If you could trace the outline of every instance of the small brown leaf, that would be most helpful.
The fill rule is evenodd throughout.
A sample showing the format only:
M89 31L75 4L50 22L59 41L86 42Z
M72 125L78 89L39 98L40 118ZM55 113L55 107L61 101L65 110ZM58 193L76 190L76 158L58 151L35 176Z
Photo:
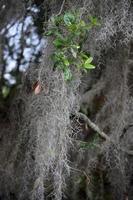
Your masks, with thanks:
M41 92L42 88L41 83L38 81L37 81L33 84L32 89L33 90L35 95L37 95Z

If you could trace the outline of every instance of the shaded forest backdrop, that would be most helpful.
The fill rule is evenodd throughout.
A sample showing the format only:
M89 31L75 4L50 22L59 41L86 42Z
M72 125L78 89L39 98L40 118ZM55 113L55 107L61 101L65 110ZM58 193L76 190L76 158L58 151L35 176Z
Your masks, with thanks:
M0 200L64 200L133 200L133 82L133 4L132 0L63 0L25 0L21 1L17 0L0 0L0 48ZM53 37L48 37L44 34L48 27L51 16L57 16L75 10L79 10L82 19L89 24L89 17L93 16L98 19L100 26L93 27L89 32L85 41L82 46L83 50L93 57L93 63L96 67L92 70L86 73L70 66L73 77L71 81L66 82L62 71L54 67L54 63L51 59L51 55L55 50L53 43Z

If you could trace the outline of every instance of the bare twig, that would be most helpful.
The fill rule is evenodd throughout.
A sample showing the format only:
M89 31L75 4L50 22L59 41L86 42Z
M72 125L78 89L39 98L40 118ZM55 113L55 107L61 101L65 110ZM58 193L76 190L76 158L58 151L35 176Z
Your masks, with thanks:
M59 13L55 16L59 16L62 12L64 5L66 0L63 0Z
M75 114L77 115L76 116L83 119L89 126L90 127L95 131L103 138L107 141L111 142L111 143L115 144L116 143L112 140L111 139L110 137L106 135L103 131L101 131L99 127L88 118L85 114L79 112ZM133 156L133 151L131 150L129 150L121 148L119 150L123 151L125 153L131 156Z
M101 131L99 127L88 118L85 114L79 112L75 114L77 115L75 116L79 116L78 117L83 119L89 126L90 127L95 131L103 138L108 141L111 141L110 137L106 135L103 131Z

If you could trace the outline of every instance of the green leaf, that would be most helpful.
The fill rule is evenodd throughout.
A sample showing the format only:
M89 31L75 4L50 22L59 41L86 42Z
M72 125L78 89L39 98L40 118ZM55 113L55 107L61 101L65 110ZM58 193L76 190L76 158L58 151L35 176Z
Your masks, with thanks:
M86 60L89 58L85 53L81 52L80 54L81 58L85 59Z
M81 47L78 45L71 45L72 48L79 49Z
M99 20L95 17L90 16L89 19L90 17L90 21L93 26L99 26L101 24L97 21Z
M89 63L84 63L84 65L83 65L85 69L95 69L95 66Z
M75 16L71 13L66 13L64 16L64 23L68 26L72 25L75 21Z
M72 75L70 69L68 68L67 67L64 71L64 77L65 81L71 80L72 79Z
M71 47L71 52L74 58L77 58L77 52L72 48Z
M63 38L62 34L58 31L56 29L56 32L55 30L53 34L57 37L61 39L63 39Z
M73 23L73 24L66 25L69 27L67 27L70 33L71 31L75 36L77 33L77 27L78 29L77 24Z
M94 60L93 59L92 57L88 57L84 63L83 66L85 69L94 69L96 67L90 63Z
M82 20L80 20L79 25L84 28L86 25L84 21Z
M53 43L56 48L60 48L64 46L65 44L65 42L61 39L58 38L54 40Z
M86 63L90 63L94 60L92 59L94 58L91 57L87 58L88 59L84 62Z
M95 66L92 64L90 64L89 67L89 69L95 69Z
M49 36L53 35L53 31L47 31L45 34L45 36Z
M67 58L63 58L63 59L64 64L67 68L70 64Z
M84 68L83 70L86 74L88 72L87 69Z
M9 95L10 91L10 88L6 86L3 86L2 88L2 92L3 98L5 98Z

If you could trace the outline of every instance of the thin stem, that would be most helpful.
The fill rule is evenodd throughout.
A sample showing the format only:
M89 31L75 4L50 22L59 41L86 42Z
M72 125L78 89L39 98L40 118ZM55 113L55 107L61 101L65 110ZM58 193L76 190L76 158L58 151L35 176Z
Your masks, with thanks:
M99 127L88 118L85 114L79 112L75 114L78 116L78 117L83 119L89 126L90 127L100 135L100 136L108 141L111 141L109 136L108 136L102 131L101 131Z
M116 143L112 140L111 139L110 137L106 135L103 131L101 131L99 127L88 118L85 114L79 112L75 114L77 115L75 116L79 116L78 117L83 119L91 128L95 131L103 138L107 141L111 142L111 143L115 144ZM123 151L125 153L131 156L133 156L133 151L132 150L128 150L124 148L119 148L119 150Z
M66 0L63 0L59 13L55 16L57 16L61 15L64 5Z

